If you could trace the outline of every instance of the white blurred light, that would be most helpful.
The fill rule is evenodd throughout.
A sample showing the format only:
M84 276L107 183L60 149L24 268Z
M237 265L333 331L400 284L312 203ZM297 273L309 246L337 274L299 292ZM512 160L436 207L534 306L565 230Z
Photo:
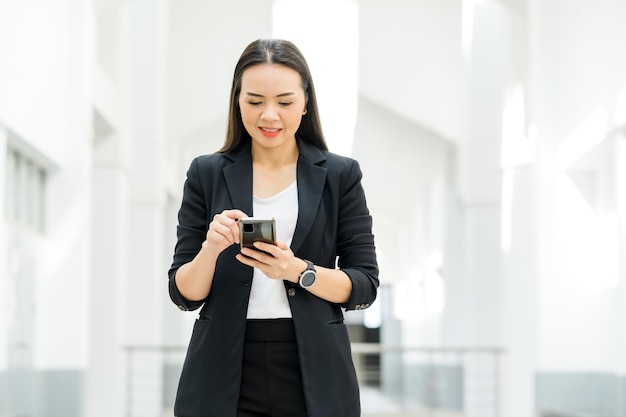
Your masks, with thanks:
M355 0L319 0L312 3L298 0L275 0L273 12L273 36L291 41L302 51L309 65L315 85L322 126L330 151L347 156L351 154L357 115L358 85L358 7Z
M501 248L504 252L508 252L511 246L512 224L513 197L514 191L514 174L509 170L504 170L502 177L501 220Z
M503 112L502 129L502 141L501 164L502 168L513 167L529 163L533 161L535 157L535 142L524 134L526 125L525 114L525 105L522 85L517 85L511 91L506 98Z
M461 40L463 56L467 57L471 56L473 40L474 22L475 7L478 0L462 0L462 30L461 34L462 38Z
M613 212L601 215L597 215L567 176L560 173L557 179L556 209L559 214L555 219L555 226L557 263L559 270L558 278L552 283L554 291L600 291L615 287L619 281L619 217Z
M574 131L574 132L564 139L559 146L557 157L557 168L564 170L595 146L605 139L607 134L607 125L608 117L606 109L602 108L597 111Z
M363 323L366 328L380 328L382 323L382 314L381 303L379 299L378 301L374 302L370 307L364 310Z
M626 88L624 88L618 95L616 103L615 115L615 119L614 126L626 126Z

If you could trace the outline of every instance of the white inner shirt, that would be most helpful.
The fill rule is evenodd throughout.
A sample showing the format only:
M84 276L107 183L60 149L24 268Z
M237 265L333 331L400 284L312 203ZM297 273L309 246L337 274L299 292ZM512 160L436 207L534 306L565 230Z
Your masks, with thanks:
M291 318L292 316L283 280L270 279L258 269L254 268L253 277L246 319ZM295 180L290 186L270 198L259 198L253 195L253 209L254 217L274 218L276 223L276 239L285 242L289 247L294 233L298 215L298 202L297 183Z

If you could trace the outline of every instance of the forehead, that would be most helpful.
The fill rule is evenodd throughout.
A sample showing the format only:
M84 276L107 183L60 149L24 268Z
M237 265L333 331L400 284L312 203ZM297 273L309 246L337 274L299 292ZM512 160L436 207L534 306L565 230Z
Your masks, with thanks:
M281 64L259 64L248 68L243 72L241 84L242 88L241 93L251 92L266 95L262 93L270 94L274 93L279 94L286 92L303 92L301 76L296 70Z

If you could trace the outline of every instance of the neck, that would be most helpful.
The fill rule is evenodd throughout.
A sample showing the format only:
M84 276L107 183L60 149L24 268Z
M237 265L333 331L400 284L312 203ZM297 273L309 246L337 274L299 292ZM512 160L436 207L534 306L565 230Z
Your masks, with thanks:
M253 143L251 148L253 164L264 166L268 168L279 168L296 163L299 155L298 148L295 141L279 148L264 148L257 146Z

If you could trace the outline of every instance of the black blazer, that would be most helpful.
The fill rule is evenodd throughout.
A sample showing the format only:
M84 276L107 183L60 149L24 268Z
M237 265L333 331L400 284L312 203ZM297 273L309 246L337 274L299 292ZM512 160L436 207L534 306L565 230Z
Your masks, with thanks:
M361 171L356 160L329 153L298 140L299 154L297 173L299 214L291 248L296 256L307 259L320 266L341 268L352 280L352 293L347 303L341 306L318 298L296 284L284 281L293 317L301 366L305 399L309 417L360 417L359 388L351 355L350 342L342 310L365 309L375 300L379 283L372 224L361 182ZM232 152L198 157L191 163L185 183L177 230L178 239L169 276L169 290L172 301L182 310L193 310L203 306L195 323L179 383L174 414L179 417L235 417L238 403L247 309L253 270L234 259L239 250L237 244L227 248L218 258L210 295L204 300L196 302L186 300L178 291L174 279L177 269L194 258L204 241L208 226L214 215L226 209L237 208L252 216L252 161L249 142Z

